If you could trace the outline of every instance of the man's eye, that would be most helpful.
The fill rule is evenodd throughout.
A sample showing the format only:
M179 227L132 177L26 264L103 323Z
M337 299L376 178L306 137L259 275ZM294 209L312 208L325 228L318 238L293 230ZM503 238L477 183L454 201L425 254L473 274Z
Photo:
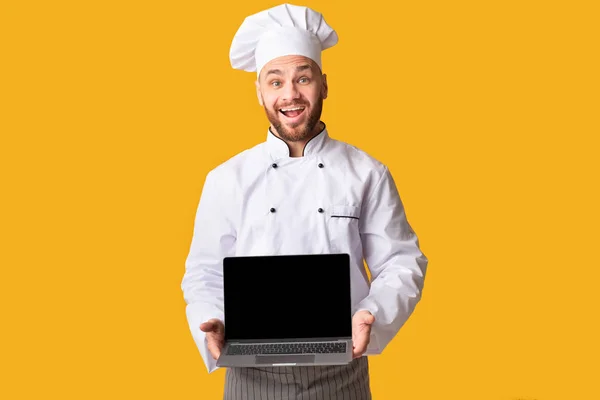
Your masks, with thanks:
M277 87L281 84L280 83L279 81L273 81L271 84L272 86Z
M298 81L303 82L308 82L308 78L307 77L303 77Z

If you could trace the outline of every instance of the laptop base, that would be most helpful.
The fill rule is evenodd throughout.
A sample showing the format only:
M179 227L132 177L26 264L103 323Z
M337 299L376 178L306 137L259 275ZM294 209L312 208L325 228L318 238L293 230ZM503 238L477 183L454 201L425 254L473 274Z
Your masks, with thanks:
M331 365L344 365L352 362L352 343L349 339L346 346L347 349L345 353L312 354L279 354L257 355L227 355L227 345L226 345L217 361L217 367L261 367L294 366L308 366Z

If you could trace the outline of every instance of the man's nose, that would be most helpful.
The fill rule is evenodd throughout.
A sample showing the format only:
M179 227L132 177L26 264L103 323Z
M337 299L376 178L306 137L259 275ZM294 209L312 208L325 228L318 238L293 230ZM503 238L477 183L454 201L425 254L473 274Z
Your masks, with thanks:
M295 82L290 82L284 89L284 93L283 100L287 101L299 98L300 94Z

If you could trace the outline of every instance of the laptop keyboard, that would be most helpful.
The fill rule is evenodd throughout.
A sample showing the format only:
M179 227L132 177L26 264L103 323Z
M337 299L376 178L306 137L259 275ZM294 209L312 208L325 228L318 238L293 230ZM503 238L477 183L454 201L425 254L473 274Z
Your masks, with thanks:
M346 353L346 342L303 342L301 343L288 343L266 344L238 344L229 346L227 354L230 355L250 355L273 354L299 354L330 353Z

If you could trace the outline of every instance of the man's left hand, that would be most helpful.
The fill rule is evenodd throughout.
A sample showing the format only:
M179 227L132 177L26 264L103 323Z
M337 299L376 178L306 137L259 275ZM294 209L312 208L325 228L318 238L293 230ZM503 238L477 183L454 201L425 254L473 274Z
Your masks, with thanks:
M361 357L364 352L365 352L370 341L371 326L375 320L374 316L368 311L362 310L355 313L352 319L352 330L353 352L353 358Z

